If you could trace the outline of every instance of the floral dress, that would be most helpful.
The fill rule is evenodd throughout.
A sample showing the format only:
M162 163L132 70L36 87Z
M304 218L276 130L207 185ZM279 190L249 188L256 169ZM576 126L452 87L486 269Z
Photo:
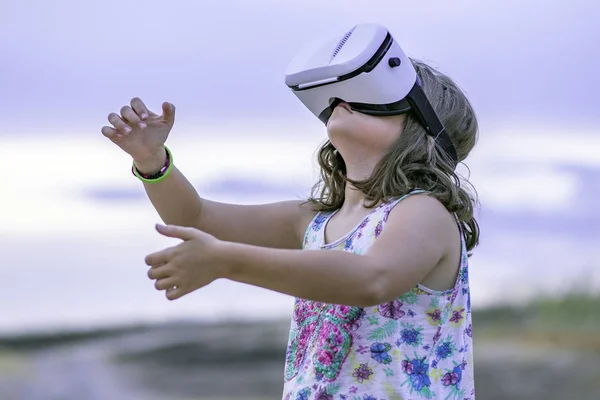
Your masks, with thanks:
M473 354L468 262L465 240L461 233L461 265L454 288L446 291L437 291L418 285L393 301L370 307L346 306L305 300L299 298L295 299L285 363L283 400L384 400L443 399L474 400ZM399 199L376 207L346 236L329 244L324 244L324 230L327 222L335 212L318 213L307 228L303 249L345 251L363 255L384 229L389 213L397 203L408 196L423 191L414 191Z

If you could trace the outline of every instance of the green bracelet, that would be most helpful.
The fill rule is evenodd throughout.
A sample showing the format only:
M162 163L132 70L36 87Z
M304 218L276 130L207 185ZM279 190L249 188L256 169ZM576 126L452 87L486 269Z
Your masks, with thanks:
M161 181L167 177L170 173L173 168L173 158L172 154L170 150L167 146L164 146L167 156L165 165L156 173L152 174L141 174L133 162L132 168L132 172L134 176L135 176L143 182L148 183L157 183Z

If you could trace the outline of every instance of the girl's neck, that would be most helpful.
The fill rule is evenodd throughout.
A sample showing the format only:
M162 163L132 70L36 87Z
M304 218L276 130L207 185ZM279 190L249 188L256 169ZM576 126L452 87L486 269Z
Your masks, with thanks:
M367 206L369 202L365 200L364 194L359 190L354 187L350 183L346 183L344 202L339 212L343 214L360 214L367 210Z
M346 175L350 180L357 181L361 181L370 178L376 166L382 158L384 154L373 154L365 149L361 151L345 151L342 155L345 163L346 171ZM366 202L364 194L350 183L346 183L344 203L339 212L348 214L361 213L367 209L366 205L370 202Z

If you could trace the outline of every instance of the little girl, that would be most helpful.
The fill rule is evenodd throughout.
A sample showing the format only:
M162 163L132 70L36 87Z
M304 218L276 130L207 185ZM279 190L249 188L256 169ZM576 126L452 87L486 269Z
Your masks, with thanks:
M162 116L149 111L141 100L135 97L129 105L108 117L112 127L102 127L102 133L133 158L132 173L142 181L151 202L168 226L156 225L160 234L183 240L178 245L147 256L148 275L171 301L220 279L230 279L294 296L295 301L285 362L283 398L287 400L330 399L362 400L437 399L475 399L468 256L478 242L479 230L473 215L474 200L454 171L455 164L412 114L382 117L360 114L343 102L335 108L327 125L328 139L318 153L321 176L307 201L290 201L259 205L234 205L202 199L174 164L172 152L164 145L174 122L175 106L164 102ZM423 90L450 136L461 163L476 144L478 129L476 117L468 99L451 79L419 61L411 60L420 78Z

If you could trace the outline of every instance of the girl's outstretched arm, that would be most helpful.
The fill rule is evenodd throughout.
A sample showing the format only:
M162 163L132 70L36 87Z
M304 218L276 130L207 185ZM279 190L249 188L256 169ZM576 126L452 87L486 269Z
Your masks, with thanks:
M166 297L173 300L204 286L219 278L224 278L268 289L300 298L330 303L361 306L370 306L390 301L409 290L419 283L451 253L451 249L457 245L453 230L457 228L453 218L437 200L424 195L415 195L403 201L390 214L383 232L364 256L341 251L319 251L276 249L222 241L196 229L176 227L158 227L159 232L166 236L184 239L180 245L146 256L146 263L151 266L147 276L156 280L156 289L167 290Z
M342 251L291 251L267 249L256 247L232 245L230 257L232 261L226 277L233 280L266 288L304 299L348 305L371 306L390 301L411 289L424 279L440 262L449 248L447 237L452 237L443 231L453 228L453 221L443 206L434 199L426 196L415 196L402 202L391 212L384 231L364 256Z

